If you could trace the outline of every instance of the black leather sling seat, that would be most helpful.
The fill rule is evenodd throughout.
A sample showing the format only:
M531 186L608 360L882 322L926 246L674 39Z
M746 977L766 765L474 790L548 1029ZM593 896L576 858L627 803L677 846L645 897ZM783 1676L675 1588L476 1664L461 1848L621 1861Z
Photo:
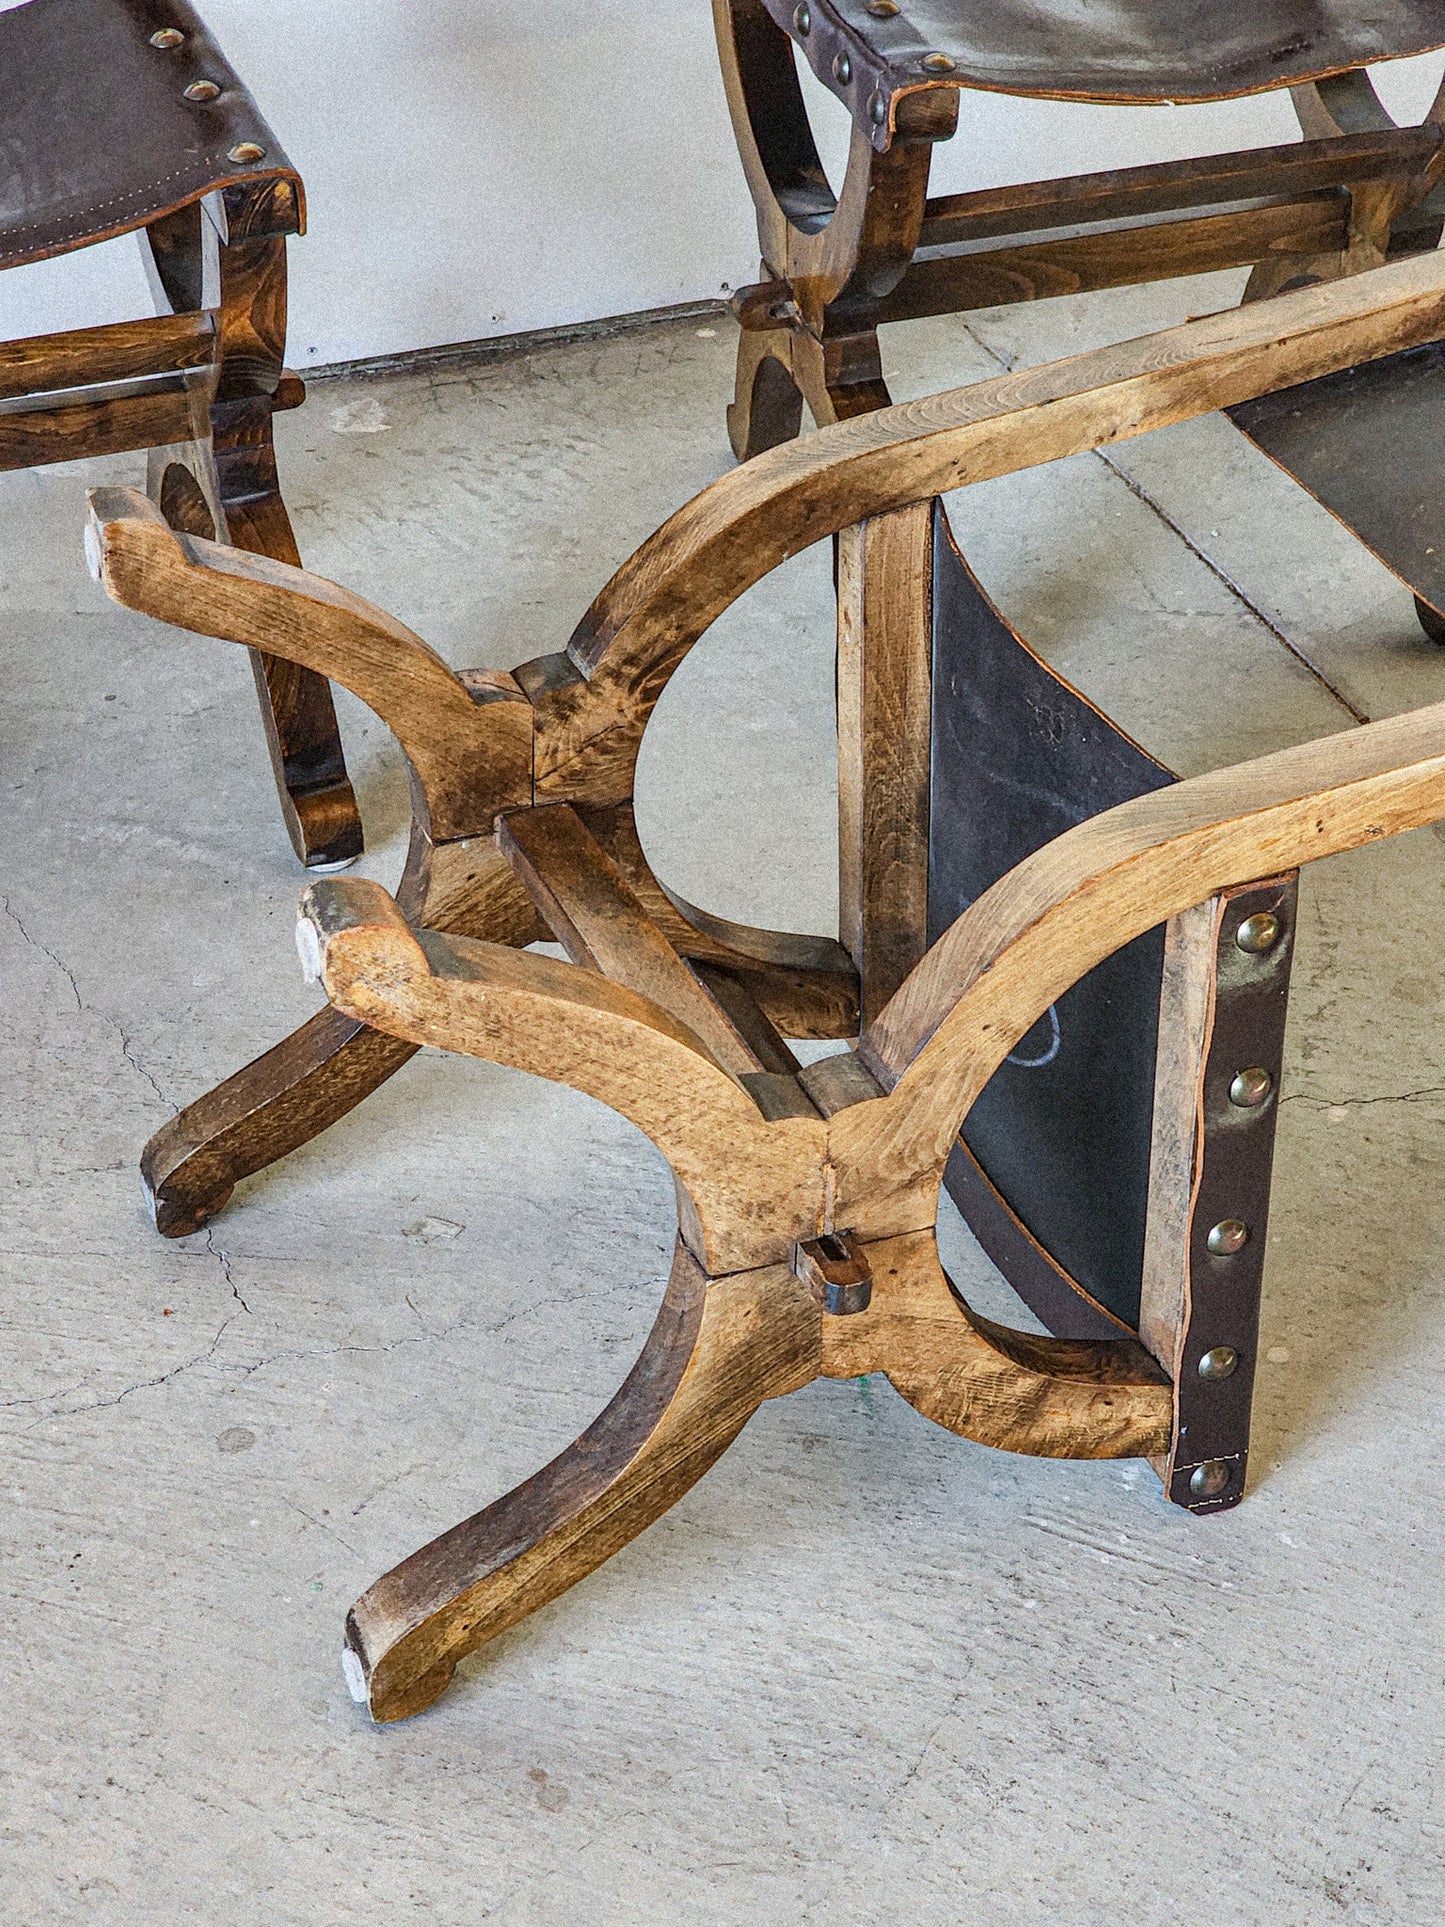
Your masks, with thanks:
M297 225L301 219L301 184L272 131L204 25L184 0L29 0L27 5L0 13L0 268L53 255L137 228L218 188L267 176L294 181Z
M1119 103L1199 102L1264 92L1445 45L1445 0L1217 0L1205 7L1196 0L897 0L762 0L769 14L803 49L815 73L849 106L859 124L881 148L891 137L893 96L928 86L972 87L1023 95Z

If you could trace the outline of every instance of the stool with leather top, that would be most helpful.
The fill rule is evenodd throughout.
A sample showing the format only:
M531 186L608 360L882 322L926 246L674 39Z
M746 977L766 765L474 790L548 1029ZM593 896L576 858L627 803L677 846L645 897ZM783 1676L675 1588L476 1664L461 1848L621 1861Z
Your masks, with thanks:
M283 369L286 322L286 237L304 226L303 185L244 86L186 0L33 0L0 16L0 268L16 267L139 229L158 312L155 317L0 344L0 470L148 449L148 489L174 526L295 565L299 557L277 478L271 415L304 399L302 381ZM299 858L314 869L344 864L360 854L362 835L326 679L260 647L253 654L258 693L287 827Z
M1379 101L1365 65L1445 45L1442 0L1389 0L1362 10L1342 0L1223 0L1211 8L1165 0L713 0L721 58L735 134L757 214L763 280L734 301L743 329L729 433L741 459L797 434L804 399L820 426L888 403L876 334L880 324L1239 266L1253 267L1247 298L1373 265L1441 239L1444 89L1419 127L1396 127ZM961 89L1100 103L1199 102L1290 88L1304 138L1288 145L931 198L927 191L933 144L955 134ZM853 117L847 172L835 195L818 158L795 66L795 48Z
M456 673L398 622L335 585L172 529L137 491L96 491L92 544L109 591L126 605L241 644L265 645L353 689L396 733L413 770L413 845L396 901L369 881L315 882L303 902L302 955L331 1002L307 1028L167 1127L168 1170L193 1211L366 1095L423 1045L462 1051L564 1082L614 1107L652 1137L677 1180L678 1226L672 1274L647 1347L607 1411L550 1466L399 1564L362 1595L347 1623L352 1688L383 1721L418 1712L444 1691L458 1660L586 1575L674 1502L723 1452L761 1403L822 1377L880 1373L939 1425L1000 1448L1051 1457L1150 1456L1175 1504L1217 1513L1242 1496L1297 870L1305 862L1445 817L1445 703L1181 783L1027 648L952 548L940 494L1223 407L1392 371L1407 385L1445 331L1445 260L1436 254L847 422L739 467L684 507L613 576L562 651L505 672ZM656 878L634 827L632 779L646 726L667 680L718 615L783 560L837 536L840 940L741 928L686 904ZM998 1236L1032 1252L1015 1277L1053 1335L1008 1330L971 1312L943 1274L935 1234L941 1182L962 1158L991 1193ZM842 1052L801 1067L787 1039L844 1038ZM1421 518L1445 524L1445 484L1434 481ZM570 961L524 950L547 939Z

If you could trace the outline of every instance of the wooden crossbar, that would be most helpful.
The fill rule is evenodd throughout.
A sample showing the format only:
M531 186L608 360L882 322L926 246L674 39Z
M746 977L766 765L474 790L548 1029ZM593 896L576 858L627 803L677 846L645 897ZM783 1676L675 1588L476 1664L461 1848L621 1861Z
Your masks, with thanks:
M204 366L212 360L216 351L215 323L209 311L165 315L0 343L0 401L149 377Z
M782 1114L813 1109L796 1084L797 1061L739 977L721 968L686 962L647 912L622 873L570 805L552 804L503 815L498 832L499 846L569 959L651 999L690 1029L721 1068L750 1089L768 1115L776 1114L777 1085L791 1085L799 1097Z
M1429 162L1442 140L1442 130L1432 122L1418 127L1391 129L1071 177L990 188L927 200L918 245L924 248L1119 219L1275 197L1296 198L1362 182L1414 174Z

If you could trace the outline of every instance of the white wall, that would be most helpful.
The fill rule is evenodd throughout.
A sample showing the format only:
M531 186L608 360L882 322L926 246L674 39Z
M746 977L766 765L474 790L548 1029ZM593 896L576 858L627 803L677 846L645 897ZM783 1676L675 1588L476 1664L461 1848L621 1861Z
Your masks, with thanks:
M633 312L715 295L756 276L755 238L719 83L706 0L261 0L201 0L202 10L307 181L311 232L292 247L291 360L297 367ZM935 192L1291 139L1297 130L1284 97L1190 109L1098 109L966 94L959 134L935 160ZM149 311L132 238L0 276L0 336L15 336ZM1381 70L1382 91L1398 115L1419 117L1442 65L1438 57ZM815 87L830 162L847 141L842 108Z

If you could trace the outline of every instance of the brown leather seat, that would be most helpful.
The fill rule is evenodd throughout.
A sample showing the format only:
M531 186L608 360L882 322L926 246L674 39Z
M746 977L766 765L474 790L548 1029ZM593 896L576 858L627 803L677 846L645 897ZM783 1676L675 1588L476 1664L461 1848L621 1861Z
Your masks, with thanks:
M929 84L962 85L1018 94L1108 102L1195 102L1261 92L1445 45L1445 0L1216 0L1204 7L1196 0L897 0L763 0L769 13L804 49L813 68L881 146L887 140L893 95Z
M0 14L0 268L55 254L136 228L221 186L279 174L300 183L275 136L198 16L183 0L29 0L29 4Z

